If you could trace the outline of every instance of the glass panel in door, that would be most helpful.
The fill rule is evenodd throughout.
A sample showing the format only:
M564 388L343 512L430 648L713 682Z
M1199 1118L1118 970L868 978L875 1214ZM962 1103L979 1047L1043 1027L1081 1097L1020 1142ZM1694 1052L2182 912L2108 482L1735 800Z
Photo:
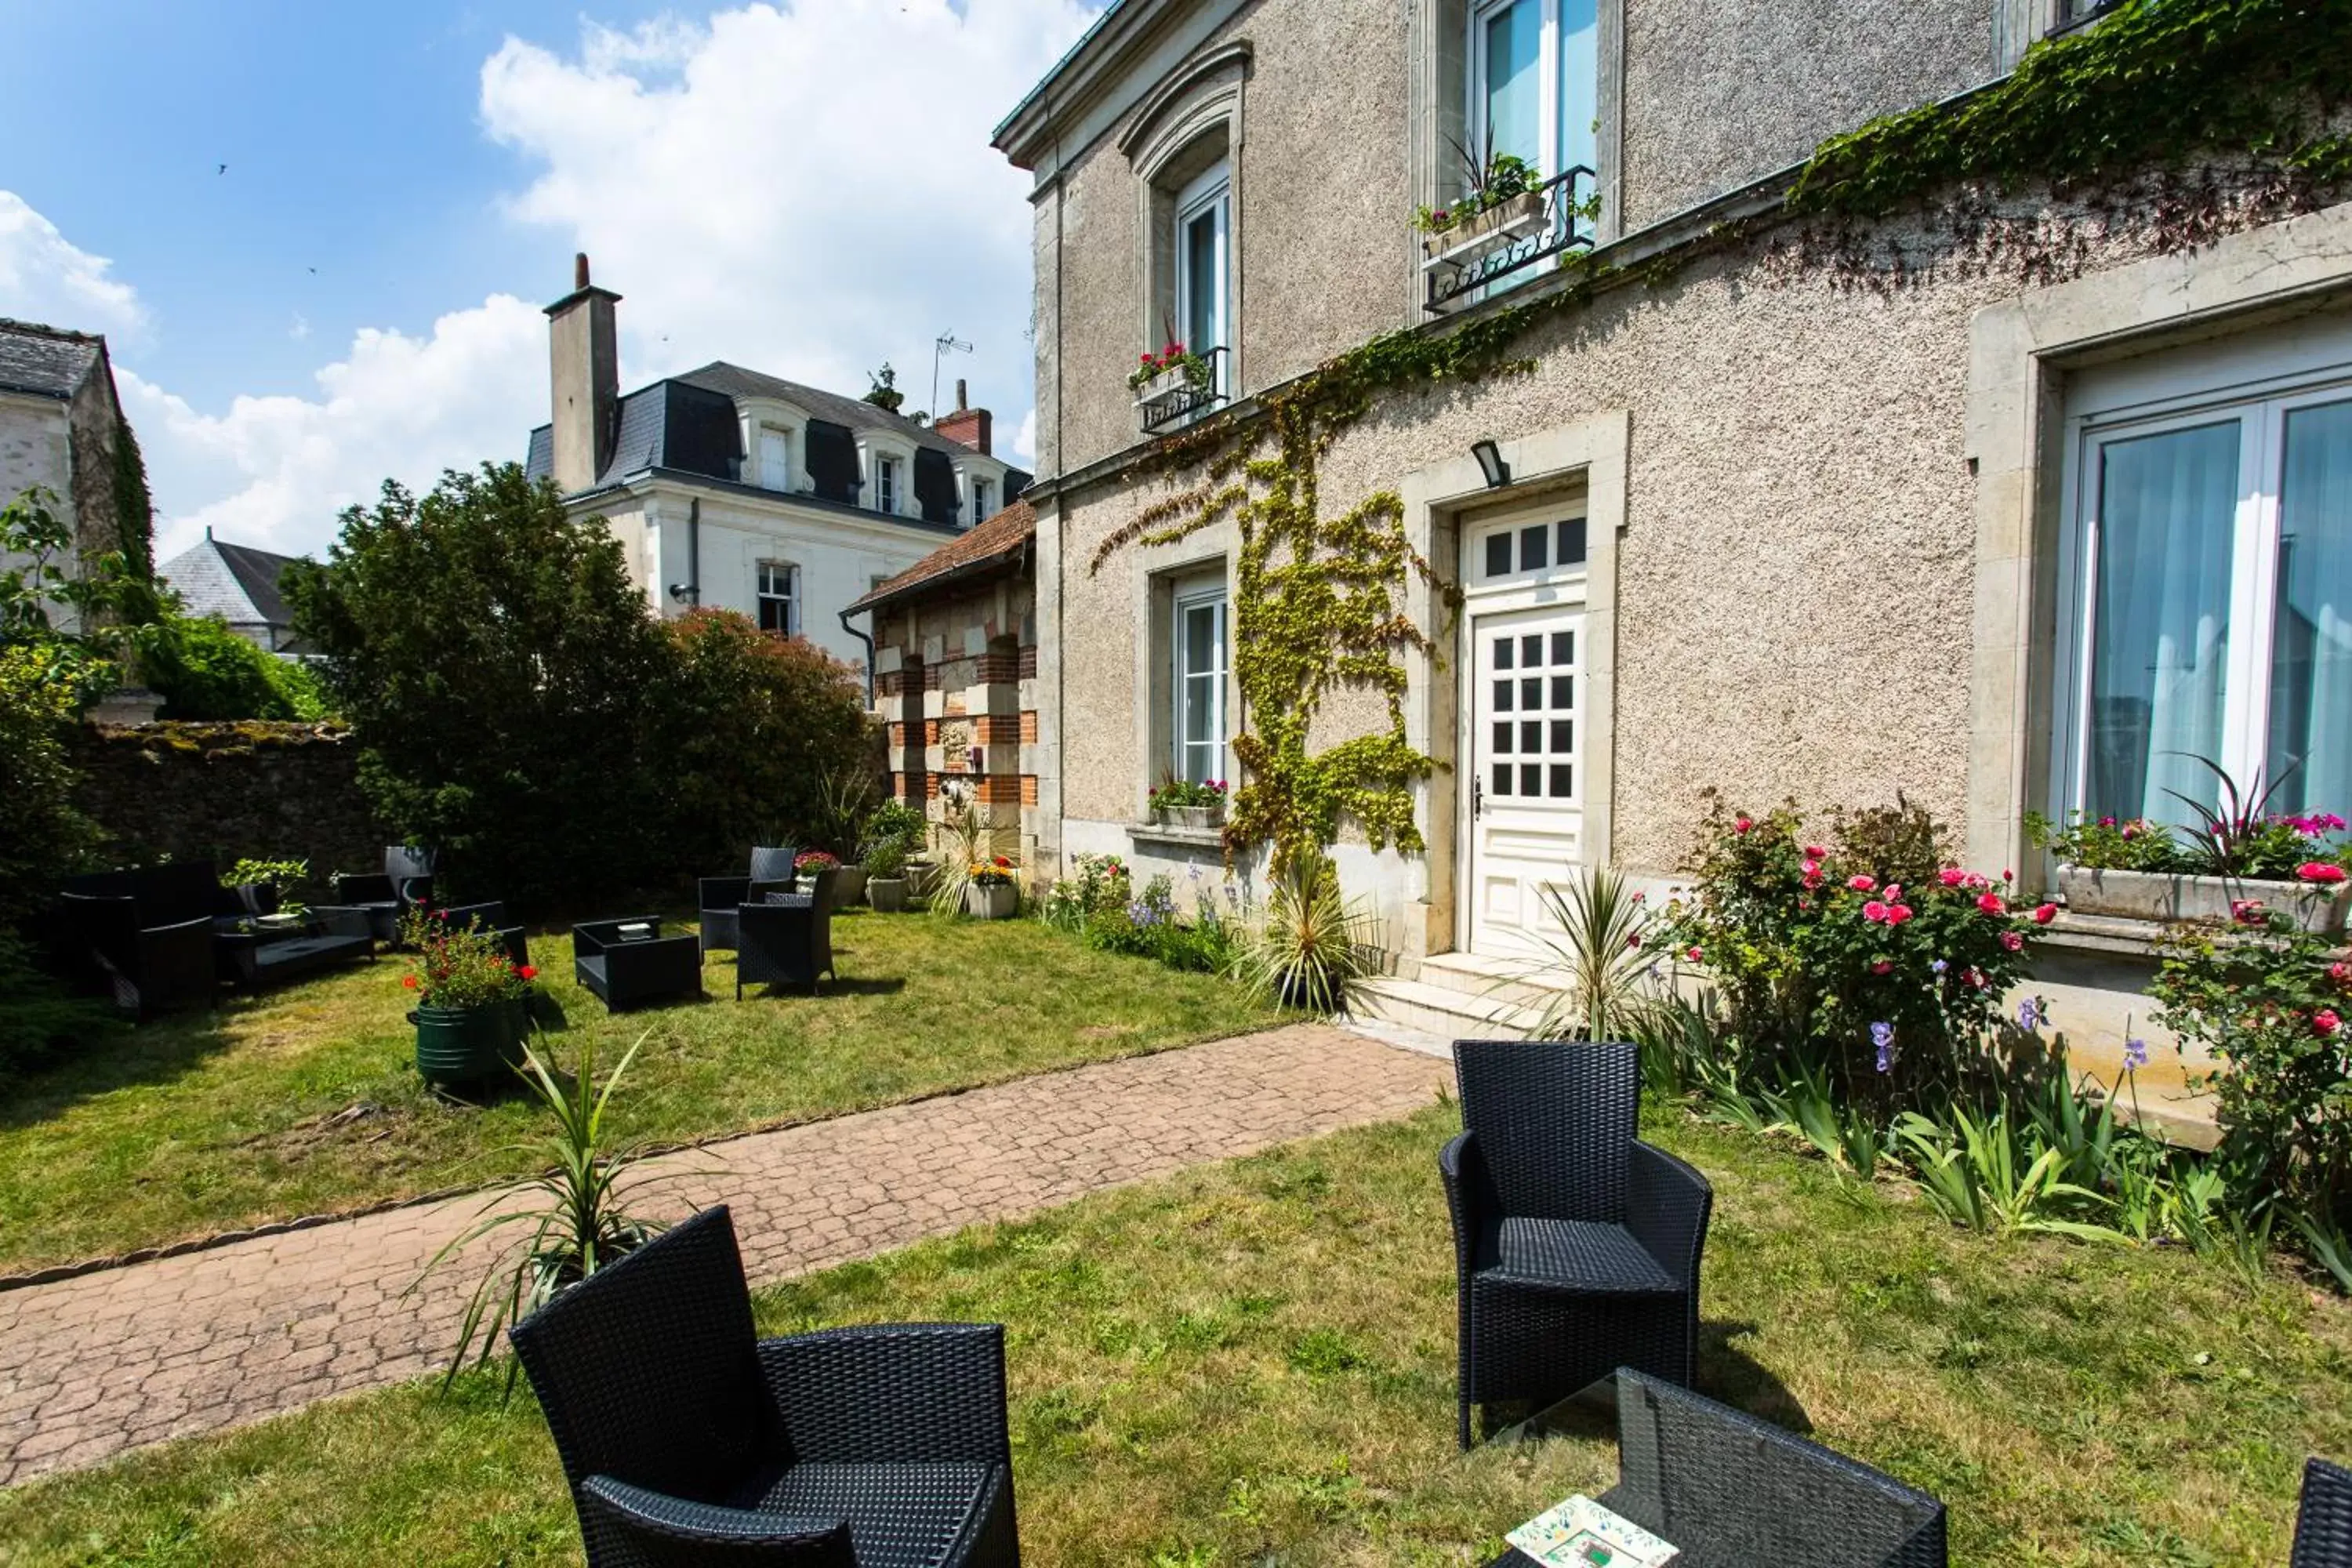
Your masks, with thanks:
M2211 805L2217 797L2217 781L2198 758L2221 759L2224 737L2231 567L2240 480L2241 426L2235 419L2109 442L2095 447L2098 487L2085 809L2093 815L2188 823L2194 816L2178 796Z
M1471 941L1475 951L1509 954L1532 951L1535 931L1546 921L1541 889L1559 881L1580 852L1581 824L1581 616L1575 612L1539 610L1480 617L1473 631L1476 680L1472 744L1475 771L1470 863Z
M2265 782L2281 784L2273 805L2281 811L2352 815L2352 400L2293 409L2285 415L2276 611L2271 665Z

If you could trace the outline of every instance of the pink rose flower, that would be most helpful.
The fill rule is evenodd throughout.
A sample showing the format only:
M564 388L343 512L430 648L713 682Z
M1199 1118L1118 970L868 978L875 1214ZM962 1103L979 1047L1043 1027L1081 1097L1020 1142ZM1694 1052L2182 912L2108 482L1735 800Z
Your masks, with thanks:
M1753 825L1752 819L1743 815L1735 819L1734 829L1737 834L1745 835L1751 831Z
M1883 901L1876 900L1870 900L1863 907L1862 913L1866 921L1876 923L1883 921L1887 918L1888 906Z
M1702 950L1696 945L1687 950L1686 957L1693 964L1702 961Z
M2297 878L2309 884L2331 885L2342 882L2347 878L2345 868L2334 863L2316 860L2301 864L2296 870Z
M1858 874L1849 879L1847 885L1851 889L1861 892L1872 891L1876 886L1874 879L1866 875Z
M2015 952L2021 950L2023 944L2023 940L2021 934L2013 931L2003 931L2000 936L2000 944L2009 952Z
M1827 847L1815 846L1805 846L1802 852L1807 858L1816 861L1825 860L1829 853Z
M2313 1027L2316 1033L2324 1037L2333 1037L2342 1028L2342 1021L2335 1010L2323 1008L2314 1014L2312 1019Z
M2032 918L2036 924L2046 926L2051 923L2058 910L2054 903L2045 902L2035 908L2032 913Z
M2332 964L2327 971L2329 978L2340 987L2352 987L2352 963L2339 961Z
M2233 900L2231 903L2231 921L2241 923L2254 924L2263 922L2265 913L2264 904L2260 900Z
M1938 879L1942 886L1948 888L1958 887L1966 879L1967 873L1958 867L1948 867L1941 869L1938 874Z
M1977 900L1977 906L1983 914L1997 916L2006 914L2006 904L2000 895L1988 891L1981 894Z
M1893 968L1892 962L1887 960L1879 960L1873 963L1871 966L1871 973L1874 975L1885 975L1891 973Z
M1897 903L1889 905L1885 918L1886 921L1890 926L1898 926L1914 917L1914 910L1906 905Z

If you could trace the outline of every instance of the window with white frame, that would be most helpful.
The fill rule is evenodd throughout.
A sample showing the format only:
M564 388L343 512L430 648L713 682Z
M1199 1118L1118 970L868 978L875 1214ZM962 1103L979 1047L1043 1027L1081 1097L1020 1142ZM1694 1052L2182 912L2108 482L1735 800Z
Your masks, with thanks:
M1225 357L1213 352L1229 345L1231 180L1228 164L1222 160L1187 184L1177 196L1174 216L1175 299L1177 331L1187 349L1210 362L1216 378L1214 390L1225 393Z
M991 516L991 486L989 480L975 476L970 480L971 500L971 521L975 526Z
M898 512L900 489L898 459L892 456L877 454L874 459L875 487L875 507L881 511L894 513Z
M1173 599L1173 772L1182 780L1200 784L1226 778L1227 600L1222 584L1179 591Z
M2243 788L2276 784L2272 811L2343 810L2352 796L2352 352L2335 363L2270 374L2241 353L2206 374L2204 393L2186 374L2124 376L2082 381L2071 404L2070 514L2060 590L2071 633L2061 654L2061 803L2096 816L2193 823L2190 803L2220 804L2216 763ZM2352 335L2341 334L2331 349L2352 351Z
M757 566L756 613L760 629L785 636L796 635L800 628L797 565L778 562L760 562Z
M1469 9L1470 33L1466 51L1469 77L1465 105L1470 157L1488 159L1506 154L1524 159L1549 180L1572 167L1596 168L1599 98L1598 0L1476 0ZM1464 170L1445 170L1447 178L1459 180Z

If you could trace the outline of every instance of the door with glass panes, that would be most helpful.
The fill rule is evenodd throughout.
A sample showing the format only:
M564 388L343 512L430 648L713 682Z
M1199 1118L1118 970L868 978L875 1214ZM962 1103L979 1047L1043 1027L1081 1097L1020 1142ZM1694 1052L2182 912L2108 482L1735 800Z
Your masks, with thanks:
M1470 933L1473 951L1501 955L1527 952L1535 945L1535 933L1553 923L1544 908L1543 889L1560 884L1579 859L1583 828L1583 612L1548 607L1478 616L1472 620L1474 673L1469 879Z

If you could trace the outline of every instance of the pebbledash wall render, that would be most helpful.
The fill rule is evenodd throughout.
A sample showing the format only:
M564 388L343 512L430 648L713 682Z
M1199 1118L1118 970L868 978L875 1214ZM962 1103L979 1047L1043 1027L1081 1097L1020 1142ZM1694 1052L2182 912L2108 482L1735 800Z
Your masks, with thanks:
M1704 169L1674 172L1653 119L1669 110L1706 48L1642 79L1631 47L1607 104L1639 108L1617 127L1622 156L1637 229L1604 234L1599 258L1626 272L1523 341L1531 374L1385 395L1323 458L1318 476L1327 516L1382 488L1401 493L1412 542L1453 579L1460 534L1492 502L1469 447L1491 437L1512 469L1507 501L1558 495L1587 515L1585 815L1581 851L1669 887L1713 786L1759 810L1791 795L1812 809L1912 797L1959 829L1969 862L2040 884L2048 869L2024 845L2022 814L2050 803L2065 398L2071 382L2097 364L2272 335L2292 345L2346 331L2352 299L2352 206L2282 218L2221 202L2200 245L2180 247L2158 195L2079 205L2033 191L1959 224L1947 212L1824 234L1775 215L1792 164L1822 135L1992 74L1992 54L1953 47L1980 5L1854 6L1884 37L1858 89L1764 91L1767 116L1743 165L1701 136ZM1214 852L1171 842L1143 825L1169 651L1153 595L1183 571L1231 569L1237 540L1226 522L1171 545L1122 547L1092 570L1102 542L1195 478L1150 472L1118 382L1139 338L1146 246L1131 123L1118 135L1073 126L1036 191L1041 420L1037 621L1056 668L1037 691L1040 858L1109 850L1150 869L1215 866ZM1418 107L1402 124L1367 81L1423 83L1416 37L1435 7L1265 1L1203 36L1166 39L1149 58L1175 93L1131 95L1138 119L1223 93L1234 173L1239 386L1245 399L1404 319L1417 299L1398 237L1427 163L1402 144L1430 138ZM1460 742L1461 624L1438 590L1412 583L1405 598L1440 657L1409 657L1408 739L1442 763L1416 800L1426 855L1337 847L1347 887L1374 896L1401 973L1467 942L1460 873L1470 809ZM2148 1037L2146 942L2059 931L2034 982L2084 1066L2112 1071L2126 1032ZM1370 699L1326 705L1318 747L1381 725ZM1603 4L1604 57L1629 8L1655 42L1670 6ZM1763 176L1675 216L1663 209L1743 172ZM1717 224L1749 219L1759 228L1728 248L1703 244ZM1696 258L1646 287L1631 271L1696 249ZM1180 85L1222 49L1231 68Z

